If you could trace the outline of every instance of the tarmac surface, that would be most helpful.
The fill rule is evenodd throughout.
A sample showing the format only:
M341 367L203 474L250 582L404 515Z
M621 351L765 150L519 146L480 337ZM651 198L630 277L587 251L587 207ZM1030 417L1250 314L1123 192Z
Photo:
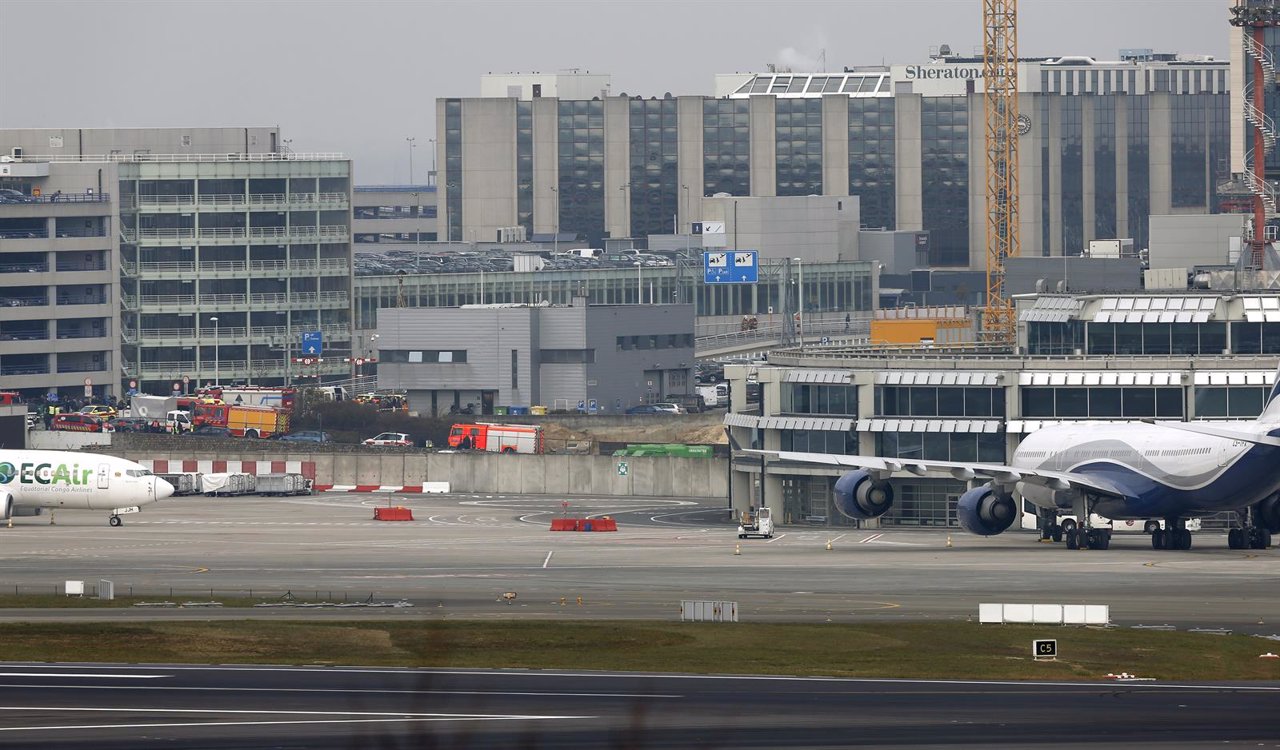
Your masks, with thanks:
M1254 685L1020 683L507 671L160 665L0 664L0 745L9 748L136 750L148 748L628 748L827 748L846 747L939 748L1187 748L1276 747L1280 724L1274 709L1280 686Z
M1280 550L1231 551L1222 533L1197 533L1191 551L1154 551L1143 534L1117 534L1109 550L1068 551L1063 545L1040 544L1033 533L1013 531L985 539L954 529L834 529L782 526L773 539L739 540L723 499L569 498L495 495L328 495L295 498L173 498L126 517L124 527L110 528L102 512L59 511L52 526L48 516L15 518L13 528L0 528L0 584L11 593L61 593L66 580L111 581L116 592L176 602L243 596L271 599L292 595L346 603L409 601L411 608L308 609L306 617L459 618L678 619L680 600L736 600L741 621L879 622L976 619L979 603L1107 604L1114 624L1217 628L1267 635L1280 632ZM0 620L300 617L299 609L93 609L0 610ZM619 523L617 533L549 532L550 521L566 513L571 516L612 517ZM374 507L392 504L412 509L413 522L374 521Z

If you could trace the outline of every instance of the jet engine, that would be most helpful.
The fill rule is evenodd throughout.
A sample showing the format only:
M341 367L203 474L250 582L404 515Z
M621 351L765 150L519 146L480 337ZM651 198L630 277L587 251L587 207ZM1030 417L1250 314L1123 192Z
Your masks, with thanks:
M1273 495L1253 505L1253 515L1255 523L1272 533L1280 533L1280 495Z
M989 484L966 491L959 499L957 505L957 515L962 528L971 533L984 536L1000 534L1009 528L1017 517L1018 511L1017 505L1011 494L1003 494Z
M843 474L834 484L835 506L844 515L852 519L863 520L879 517L889 510L894 500L893 490L887 481L877 479L864 469Z

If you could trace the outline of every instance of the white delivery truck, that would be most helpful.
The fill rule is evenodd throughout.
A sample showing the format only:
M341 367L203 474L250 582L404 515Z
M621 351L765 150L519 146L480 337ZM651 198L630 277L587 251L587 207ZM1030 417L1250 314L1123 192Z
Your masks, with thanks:
M743 539L755 536L766 538L772 538L774 531L774 527L769 507L764 507L757 510L753 508L741 513L741 520L738 530L738 538Z

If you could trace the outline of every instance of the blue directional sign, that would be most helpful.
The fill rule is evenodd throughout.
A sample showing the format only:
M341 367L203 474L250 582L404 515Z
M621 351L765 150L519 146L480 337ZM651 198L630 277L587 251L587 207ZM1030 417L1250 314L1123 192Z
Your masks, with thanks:
M320 356L323 352L322 331L304 331L302 334L302 352L304 356Z
M758 251L713 251L704 253L704 283L709 284L738 284L758 282Z

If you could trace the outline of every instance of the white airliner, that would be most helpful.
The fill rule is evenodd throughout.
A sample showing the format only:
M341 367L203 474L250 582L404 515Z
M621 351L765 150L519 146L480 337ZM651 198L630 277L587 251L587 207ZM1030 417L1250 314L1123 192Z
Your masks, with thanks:
M121 515L140 511L139 507L172 496L174 489L170 483L153 475L151 471L134 462L115 457L81 452L30 450L0 451L0 521L14 517L39 515L45 509L110 510L109 523L113 526L122 526Z
M847 517L864 520L880 516L889 510L895 498L887 478L896 473L941 472L969 482L971 488L958 499L957 516L962 527L973 534L992 535L1006 531L1020 515L1015 493L1036 507L1042 539L1066 540L1068 548L1108 548L1111 532L1108 528L1090 528L1092 513L1114 520L1163 518L1165 527L1152 533L1153 549L1191 549L1191 537L1185 520L1225 511L1241 511L1241 525L1228 532L1228 546L1233 549L1266 549L1280 524L1280 372L1261 415L1254 421L1153 423L1046 427L1025 437L1015 451L1011 465L921 460L763 450L742 451L776 457L782 461L852 467L834 483L835 506ZM1060 512L1083 520L1084 529L1069 519L1058 522ZM989 481L975 487L978 477Z

